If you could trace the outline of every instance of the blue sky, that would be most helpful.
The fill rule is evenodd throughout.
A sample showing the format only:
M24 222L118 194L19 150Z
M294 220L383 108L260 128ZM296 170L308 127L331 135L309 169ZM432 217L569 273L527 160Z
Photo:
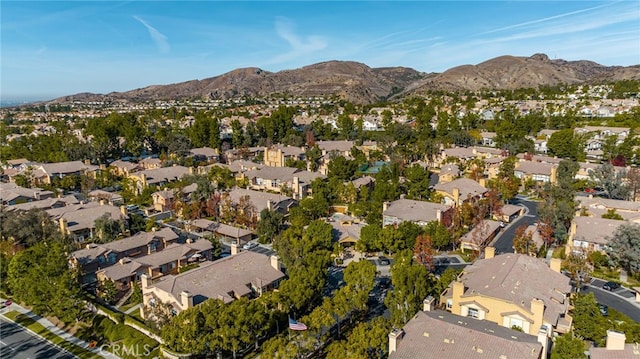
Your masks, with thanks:
M315 1L193 1L70 1L66 2L1 0L1 34L0 99L46 99L82 92L105 93L211 77L242 67L258 67L273 72L330 60L349 60L361 62L373 67L404 66L425 72L440 72L458 65L475 64L500 55L530 56L536 53L547 53L549 57L570 60L592 60L605 65L640 65L640 1L494 1L377 1L371 2Z

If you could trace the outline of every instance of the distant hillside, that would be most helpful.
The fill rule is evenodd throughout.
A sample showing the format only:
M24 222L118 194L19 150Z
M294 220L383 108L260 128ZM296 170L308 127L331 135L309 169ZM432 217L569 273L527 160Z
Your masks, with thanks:
M372 103L393 95L397 98L430 90L465 90L535 88L541 85L588 83L627 79L640 79L640 65L628 67L608 67L589 61L550 60L545 54L537 54L529 57L501 56L476 65L465 65L452 68L440 74L428 74L404 67L371 68L362 63L346 61L329 61L290 70L285 70L273 73L257 68L241 68L215 77L167 85L155 85L125 92L116 92L105 95L83 93L53 100L57 102L102 100L125 101L137 101L204 98L209 99L224 99L282 94L301 96L335 95L356 103Z

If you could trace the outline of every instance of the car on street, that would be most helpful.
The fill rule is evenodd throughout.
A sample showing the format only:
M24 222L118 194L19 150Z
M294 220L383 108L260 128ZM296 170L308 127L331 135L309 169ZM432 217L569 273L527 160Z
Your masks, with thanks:
M390 260L387 258L383 256L379 256L378 259L379 264L382 265L390 265Z
M599 307L599 309L602 315L606 317L607 315L608 317L608 306L603 304L600 304Z
M249 242L243 245L243 249L248 250L252 249L259 246L258 245L256 242Z
M602 286L603 289L610 291L614 291L620 287L620 286L618 283L609 281Z
M0 303L0 309L10 306L12 303L12 301L10 300L6 300Z

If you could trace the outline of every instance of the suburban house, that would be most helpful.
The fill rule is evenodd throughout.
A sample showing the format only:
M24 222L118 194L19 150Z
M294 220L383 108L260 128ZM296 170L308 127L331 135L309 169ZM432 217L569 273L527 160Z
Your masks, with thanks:
M589 351L589 359L609 359L613 358L628 359L634 359L640 357L640 349L638 343L626 343L626 337L625 333L612 330L607 330L606 344L605 347L592 347Z
M481 142L483 146L494 147L496 146L495 140L496 134L495 132L484 132L480 133L481 138Z
M556 183L557 179L557 165L551 163L531 161L525 161L519 161L515 162L514 175L524 181L530 179L539 182L544 183L548 182L552 183Z
M440 167L440 171L438 175L438 183L442 183L442 184L451 182L456 179L459 178L462 172L460 170L458 164L446 164Z
M486 247L485 258L477 261L465 268L458 278L441 294L440 303L444 303L449 311L456 315L490 321L507 328L517 327L525 333L537 336L543 329L550 338L553 332L566 333L571 330L572 320L568 313L571 289L570 278L560 273L561 259L551 258L551 269L543 260L526 255L510 253L494 256L495 251L494 247Z
M195 148L190 150L189 153L194 159L195 161L204 162L211 162L218 161L220 157L219 150L208 147L202 147L200 148Z
M620 216L626 221L637 223L640 223L640 202L636 202L589 196L575 196L575 200L578 204L578 209L575 216L587 216L599 218L611 211L613 211Z
M359 190L363 187L367 187L370 191L373 190L373 187L375 183L375 178L371 177L372 176L365 175L365 176L357 178L349 182L345 182L344 184L346 185L349 183L353 184L354 188L358 189Z
M123 233L128 226L128 216L125 206L118 207L107 204L103 202L94 202L82 203L49 209L46 211L53 220L57 221L61 232L68 235L77 242L83 242L88 239L103 235L95 231L95 221L103 216L107 216L109 219L122 223Z
M477 155L473 148L461 147L456 147L452 148L446 148L441 151L440 156L440 160L439 162L441 165L445 163L448 158L455 158L459 159L463 163L475 159Z
M450 224L453 208L449 205L441 204L430 202L405 199L402 198L395 201L383 203L383 226L393 225L396 226L401 223L407 221L423 226L427 225L430 221L436 221L447 226Z
M610 238L620 225L627 223L626 221L582 216L576 216L573 220L569 231L567 243L565 249L567 255L571 253L584 254L582 251L599 251L604 252Z
M34 164L28 169L24 171L26 176L26 172L30 171L30 176L33 180L35 184L53 184L54 179L62 179L69 176L80 175L85 174L90 175L94 175L99 168L98 166L87 164L81 161L70 161L64 162L38 164Z
M54 194L52 191L45 190L38 188L27 188L19 186L14 183L8 183L0 182L0 204L5 205L12 205L48 199L53 198Z
M280 282L286 276L281 270L279 259L275 256L270 257L256 252L248 251L238 253L215 261L202 264L199 267L177 275L166 275L157 280L153 281L146 274L141 276L143 299L144 305L153 307L160 302L171 305L172 313L176 314L201 303L208 299L218 299L227 303L243 297L259 297L263 293L277 288Z
M498 221L502 221L508 223L512 222L520 216L524 214L525 208L521 206L509 204L506 204L500 208L499 213L494 213L492 218Z
M327 220L329 224L331 224L333 228L334 239L344 247L354 246L360 238L361 229L367 224L350 216L338 213L334 213L332 217Z
M442 195L444 204L451 206L458 206L467 201L475 201L483 197L488 190L483 186L474 180L467 178L460 178L447 183L438 183L433 187L436 192Z
M127 257L122 258L112 265L97 271L96 276L98 281L110 280L114 282L116 286L119 290L125 290L129 288L132 282L140 280L141 275L144 274L153 279L166 275L179 273L180 269L186 266L206 260L212 260L212 244L207 240L201 239L196 241L189 241L183 244L179 243L173 243L161 250L150 254L133 258Z
M137 163L145 170L156 169L158 169L162 167L162 162L163 161L158 158L154 157L147 157L141 160Z
M42 209L47 210L66 206L79 204L80 202L74 195L68 195L63 197L53 197L45 199L40 200L9 205L7 207L12 210L20 210L27 211L34 208Z
M204 219L194 219L189 224L189 230L203 236L212 235L224 242L231 244L234 243L240 246L250 241L253 237L253 232L249 231L249 230L233 226Z
M299 147L276 145L278 146L264 147L264 165L272 167L283 167L287 166L287 161L295 161L304 159L305 155L305 150Z
M238 204L242 198L246 198L253 207L259 219L259 215L262 210L267 209L272 211L276 211L286 216L289 212L290 208L298 203L292 198L282 195L246 189L236 187L229 192L227 198L233 203Z
M264 153L264 147L244 147L246 148L231 149L224 152L223 158L226 163L230 163L237 160L245 160L254 159L258 157Z
M70 263L74 268L78 268L83 275L91 274L103 268L113 265L124 258L134 258L148 255L163 250L172 244L177 242L179 236L171 229L166 227L159 230L150 232L140 232L132 236L102 244L90 243L85 248L72 252L70 258Z
M479 252L483 250L487 246L500 230L500 222L489 220L483 220L475 226L468 232L460 238L460 247L462 251L469 250Z
M92 201L99 201L97 202L104 201L110 205L117 206L121 205L125 202L123 198L120 194L113 192L109 192L102 190L97 189L97 190L90 191L87 195L87 198Z
M142 193L143 190L149 186L153 185L157 186L161 186L170 182L178 181L183 177L190 174L193 174L193 169L182 166L173 166L169 167L154 168L136 172L129 174L129 178L133 180L135 184L135 189L138 194Z
M429 304L425 302L425 311L420 311L402 328L393 329L389 335L389 359L439 359L443 358L452 359L491 358L514 359L546 359L550 343L545 334L537 335L532 335L501 326L492 322L461 317L445 311L429 309Z
M242 175L249 179L249 187L254 190L278 192L286 192L290 191L292 195L295 199L300 199L306 197L311 191L311 182L318 178L325 178L325 176L317 172L311 172L289 167L262 167L264 168L247 171Z
M142 166L136 163L121 160L117 160L109 164L109 167L112 172L113 173L118 176L125 176L123 177L129 176L129 174L144 168Z
M152 203L154 211L163 212L173 210L175 201L174 200L174 194L173 190L167 189L155 192L151 194L152 199Z

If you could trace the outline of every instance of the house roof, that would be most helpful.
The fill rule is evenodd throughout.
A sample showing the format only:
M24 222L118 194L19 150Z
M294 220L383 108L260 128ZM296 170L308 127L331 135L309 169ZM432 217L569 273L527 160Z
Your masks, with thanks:
M496 256L492 258L478 260L465 268L459 280L463 282L466 288L464 296L481 295L501 299L515 304L521 307L525 313L529 313L531 300L536 297L545 303L544 320L555 325L560 315L564 313L567 305L562 296L572 291L568 277L549 268L543 260L522 254L509 253Z
M300 172L300 170L296 168L286 167L273 167L268 166L258 169L249 170L245 174L245 176L251 179L256 178L260 178L269 180L290 181L293 177L295 173Z
M210 157L214 157L218 156L218 151L215 149L208 147L203 147L199 148L195 148L190 150L191 155Z
M83 265L95 261L99 257L107 254L112 251L106 248L96 244L89 244L87 247L73 252L71 254L72 257L76 259L79 263Z
M404 335L397 345L397 350L389 355L389 359L438 359L442 358L461 359L470 359L475 358L538 359L542 352L542 345L537 342L537 337L500 326L492 322L457 316L448 312L437 310L428 312L420 311L403 327Z
M451 208L449 206L437 203L405 199L399 199L388 204L386 211L383 211L383 215L394 217L402 220L414 222L428 222L437 220L437 212L439 211L444 212Z
M27 188L19 186L14 183L8 183L0 182L0 202L7 202L19 197L25 197L35 199L38 197L52 197L54 192L37 188Z
M103 215L108 214L111 219L117 221L123 220L129 217L122 214L119 207L114 206L107 204L102 205L97 202L88 202L90 203L83 204L83 203L45 210L53 219L65 219L67 222L67 227L70 232L75 232L88 229L95 228L95 221Z
M160 183L164 182L168 182L178 180L184 176L190 174L189 168L182 166L172 166L170 167L166 167L150 169L136 172L132 174L138 177L142 178L143 173L146 177L147 183L151 185Z
M482 244L492 235L500 228L500 222L491 220L482 220L481 222L468 232L460 238L460 242L471 243L478 245Z
M449 174L453 176L459 176L460 174L460 170L457 164L447 164L442 166L441 167L439 175Z
M132 172L140 167L139 166L139 165L135 163L130 162L121 160L117 160L113 162L108 166L119 168L117 169L126 170L129 172Z
M463 200L470 196L472 197L481 196L488 190L479 184L475 181L471 179L467 178L460 178L453 181L443 184L439 183L434 186L435 190L444 192L448 194L453 195L453 191L456 187L459 191L460 197Z
M605 245L609 242L608 238L613 234L620 225L625 224L630 222L618 220L599 218L582 216L578 216L573 219L573 222L576 226L576 231L572 239L593 243Z
M320 149L328 152L335 151L346 152L351 150L354 145L355 147L355 142L353 141L341 140L343 141L316 141L315 143Z
M354 187L357 189L363 186L366 186L372 183L375 183L375 178L367 175L366 176L360 177L350 182L354 185Z
M173 295L176 300L180 302L180 293L186 291L192 294L195 298L201 297L198 303L208 298L219 299L228 302L235 300L234 296L244 296L251 292L251 285L262 287L274 282L284 277L283 273L271 266L271 257L256 252L248 251L243 251L234 255L204 264L199 267L178 275L167 275L152 285L157 288Z
M164 249L145 256L139 257L134 260L152 268L156 268L162 265L175 261L189 258L193 254L211 249L212 245L207 239L200 239L192 243L181 244L179 243L172 243Z
M286 212L289 206L293 203L293 199L289 197L281 195L246 189L236 187L229 192L229 196L233 202L238 203L242 197L247 196L259 214L263 209L267 209L267 202L271 201L273 210L280 209Z
M56 174L65 174L79 172L86 170L92 171L98 169L98 166L88 165L80 161L67 161L69 162L46 163L39 166L45 173L49 175Z
M517 205L507 204L503 206L502 206L501 210L502 214L510 216L515 214L523 210L523 207Z
M640 346L636 343L630 344L624 344L624 349L618 350L612 349L608 349L605 347L594 347L590 348L589 352L590 354L589 359L636 359L640 358Z
M541 162L527 161L520 161L514 171L516 172L520 172L524 174L537 175L543 175L550 176L553 168L557 166L554 164Z
M305 150L299 147L293 146L292 146L275 145L267 149L270 151L280 150L284 156L299 156L305 153Z
M144 246L154 240L165 241L170 242L178 239L178 236L171 228L165 227L154 232L140 232L132 236L110 242L102 245L104 247L116 252L122 252Z
M94 190L88 193L88 198L105 199L111 201L123 201L123 197L120 194L106 191L97 189L99 190Z
M34 208L44 209L46 210L50 209L57 208L79 204L80 202L74 195L69 195L64 197L60 198L53 197L38 201L35 201L24 203L8 206L8 208L16 210L28 210Z
M456 157L464 159L473 158L477 157L472 148L458 147L454 147L456 148L447 148L443 150L443 153L448 157Z
M255 169L266 167L262 164L260 164L253 162L245 160L235 160L228 165L228 167L232 172L237 173L246 172L250 170Z
M137 272L137 271L146 266L135 260L128 258L123 258L122 262L118 262L111 266L105 268L98 271L104 274L108 278L115 281L130 277Z

